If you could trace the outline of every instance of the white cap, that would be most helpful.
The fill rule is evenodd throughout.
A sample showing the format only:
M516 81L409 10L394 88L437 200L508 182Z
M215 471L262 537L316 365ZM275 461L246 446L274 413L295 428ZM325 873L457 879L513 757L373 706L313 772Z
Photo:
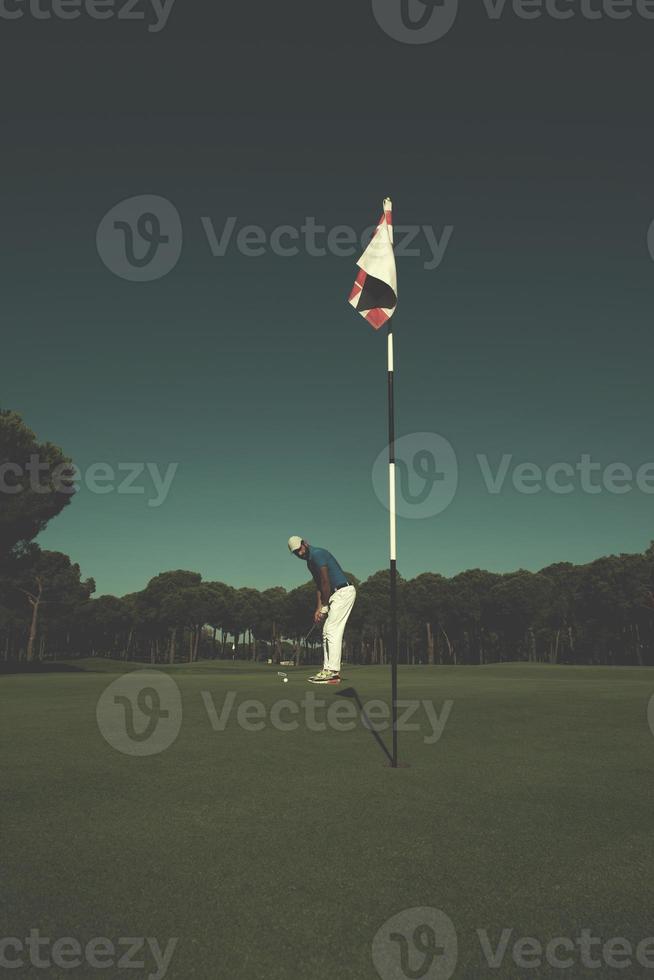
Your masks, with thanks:
M302 538L298 536L291 536L288 541L288 545L289 551L294 552L299 549L302 543Z

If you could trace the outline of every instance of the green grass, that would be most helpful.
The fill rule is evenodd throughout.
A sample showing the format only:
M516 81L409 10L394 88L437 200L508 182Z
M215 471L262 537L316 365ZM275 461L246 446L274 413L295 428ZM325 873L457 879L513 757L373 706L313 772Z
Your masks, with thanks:
M128 669L123 664L84 660L84 673L1 677L4 776L2 780L4 861L2 935L25 937L33 927L46 937L155 937L162 943L179 936L168 979L366 980L377 976L371 958L371 939L387 919L404 909L427 905L447 912L458 933L459 953L455 977L654 977L654 972L635 965L626 970L584 968L576 957L574 969L518 969L508 952L501 970L488 968L475 930L487 929L495 946L503 928L513 928L513 937L577 937L584 926L604 940L622 936L635 944L654 933L652 914L654 738L647 723L647 705L654 691L654 671L511 665L470 668L400 668L400 697L454 703L439 742L424 744L431 728L420 711L421 731L401 734L401 757L411 767L390 771L374 737L360 723L349 732L299 730L247 732L232 718L224 732L213 731L200 692L209 691L218 709L229 690L241 701L258 698L268 709L280 698L302 701L309 670L289 671L290 682L282 686L275 666L203 663L166 669L182 691L183 721L179 737L163 753L145 757L124 756L103 740L96 721L96 703L105 687ZM349 667L344 673L363 701L388 698L388 669ZM13 977L147 977L154 965L140 970L24 969L10 971ZM334 689L310 689L330 703L340 699Z

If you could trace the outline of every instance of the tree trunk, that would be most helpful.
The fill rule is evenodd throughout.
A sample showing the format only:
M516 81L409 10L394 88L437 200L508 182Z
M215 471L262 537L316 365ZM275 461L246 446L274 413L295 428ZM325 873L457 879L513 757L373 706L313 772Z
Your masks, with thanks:
M272 648L271 652L273 661L278 663L281 658L277 630L277 626L276 622L273 622L272 627Z
M429 665L433 665L435 661L434 654L434 640L430 621L426 623L427 640L428 662Z
M639 627L637 623L635 626L636 643L635 646L637 662L638 666L642 667L644 665L642 651L642 646Z
M169 651L169 663L174 665L175 659L176 635L178 627L174 626L171 631Z
M559 648L561 629L556 630L554 647L552 656L551 661L554 665L558 663Z
M28 641L26 658L28 662L32 662L34 654L34 645L36 637L38 624L38 617L43 589L42 583L39 579L38 584L38 592L37 596L28 594L28 598L32 607L32 614Z
M528 633L528 658L529 662L536 662L536 643L535 634L533 628L529 626Z

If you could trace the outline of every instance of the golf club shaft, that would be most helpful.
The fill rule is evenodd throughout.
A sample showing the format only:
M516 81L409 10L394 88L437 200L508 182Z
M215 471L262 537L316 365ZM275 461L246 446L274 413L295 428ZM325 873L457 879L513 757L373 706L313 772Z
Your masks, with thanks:
M307 641L313 632L316 628L316 627L322 623L322 621L318 622L314 622L314 623L310 630L306 635L305 638L305 642L308 642Z

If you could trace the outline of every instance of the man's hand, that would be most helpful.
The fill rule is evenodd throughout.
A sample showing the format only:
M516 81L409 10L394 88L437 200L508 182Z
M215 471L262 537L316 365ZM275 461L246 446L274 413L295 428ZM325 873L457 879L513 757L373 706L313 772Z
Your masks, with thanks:
M323 613L321 609L316 609L314 616L314 623L317 624L323 621L326 617L326 613Z

